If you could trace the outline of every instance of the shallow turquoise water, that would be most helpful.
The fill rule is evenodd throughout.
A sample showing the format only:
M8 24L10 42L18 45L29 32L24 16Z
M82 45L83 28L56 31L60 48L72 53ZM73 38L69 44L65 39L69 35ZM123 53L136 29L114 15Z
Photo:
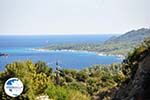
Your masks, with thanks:
M49 44L64 43L70 43L97 42L102 42L106 40L110 37L112 36L108 35L102 35L84 36L80 36L76 35L78 36L0 36L0 52L9 54L9 56L5 57L0 56L0 71L4 70L6 64L10 63L17 60L20 61L27 60L31 60L35 62L39 61L40 60L44 61L50 66L54 68L55 67L55 63L58 62L60 66L61 66L64 68L69 68L80 69L91 66L91 65L96 64L110 64L116 62L122 62L120 61L122 60L115 56L99 56L95 53L81 52L77 52L59 51L39 51L31 50L34 48L41 47L45 46Z
M55 63L57 62L64 68L82 69L83 68L88 67L94 64L110 64L114 62L122 62L120 61L122 60L115 56L99 56L95 53L90 52L82 52L77 51L73 52L67 51L38 51L32 50L28 48L19 48L15 49L10 49L2 50L0 51L4 51L10 55L6 57L0 57L0 70L3 70L5 65L14 61L19 60L17 61L27 60L31 60L35 62L40 61L38 60L44 61L50 66L55 67Z

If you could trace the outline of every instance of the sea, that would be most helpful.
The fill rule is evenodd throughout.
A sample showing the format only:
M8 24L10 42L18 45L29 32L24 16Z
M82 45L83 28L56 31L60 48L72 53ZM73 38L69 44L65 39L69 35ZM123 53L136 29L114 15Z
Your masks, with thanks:
M9 55L7 56L0 56L0 71L2 71L4 70L6 65L11 63L15 61L22 61L31 60L34 62L42 61L46 62L47 65L53 68L57 67L56 66L56 61L62 68L75 69L81 69L89 67L96 64L107 64L118 63L122 61L122 59L121 59L116 56L96 55L98 54L93 52L77 51L69 51L61 50L63 51L55 50L47 51L41 50L43 51L37 50L35 49L38 48L42 48L49 45L50 44L56 44L79 43L101 43L107 40L114 35L45 35L41 36L37 35L37 36L32 35L24 36L10 35L6 35L4 36L0 36L0 53L5 53Z

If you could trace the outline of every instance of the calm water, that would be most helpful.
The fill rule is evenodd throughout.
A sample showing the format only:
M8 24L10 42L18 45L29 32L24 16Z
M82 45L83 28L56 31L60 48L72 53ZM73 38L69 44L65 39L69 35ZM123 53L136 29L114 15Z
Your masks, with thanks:
M85 36L81 35L82 36L76 35L74 36L0 36L0 52L9 54L9 56L5 57L0 57L0 71L4 70L6 64L10 63L17 60L21 61L24 60L32 60L35 62L39 61L40 60L44 61L50 66L54 68L55 66L56 60L64 68L69 68L80 69L91 66L93 64L110 64L114 62L119 62L122 60L114 56L98 56L98 55L94 53L82 52L77 52L59 51L38 51L32 50L32 48L41 47L47 46L48 44L65 43L73 43L92 42L102 42L106 40L112 36L110 35L90 35Z

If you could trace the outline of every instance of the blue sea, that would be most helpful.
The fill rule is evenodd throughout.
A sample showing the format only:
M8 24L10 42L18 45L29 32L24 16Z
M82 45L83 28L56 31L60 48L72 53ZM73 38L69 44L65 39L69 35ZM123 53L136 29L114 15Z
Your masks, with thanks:
M44 61L51 67L54 68L56 67L56 63L57 61L62 68L82 69L88 67L89 67L94 64L109 64L119 62L123 61L122 60L115 56L100 56L93 52L75 51L37 51L33 49L42 47L41 48L46 46L50 44L69 43L100 43L105 41L111 37L113 35L55 35L51 35L47 36L0 36L0 53L6 53L10 55L6 56L1 56L0 59L0 71L4 70L6 64L8 64L12 62L17 61L31 60L34 62L38 62L39 60Z

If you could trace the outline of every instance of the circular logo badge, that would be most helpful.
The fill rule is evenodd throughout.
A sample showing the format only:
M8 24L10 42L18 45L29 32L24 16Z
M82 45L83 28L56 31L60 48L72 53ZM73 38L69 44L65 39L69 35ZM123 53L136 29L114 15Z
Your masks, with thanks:
M23 91L23 83L21 82L22 81L17 78L10 78L5 82L4 87L4 89L6 94L11 97L16 97L20 95Z

